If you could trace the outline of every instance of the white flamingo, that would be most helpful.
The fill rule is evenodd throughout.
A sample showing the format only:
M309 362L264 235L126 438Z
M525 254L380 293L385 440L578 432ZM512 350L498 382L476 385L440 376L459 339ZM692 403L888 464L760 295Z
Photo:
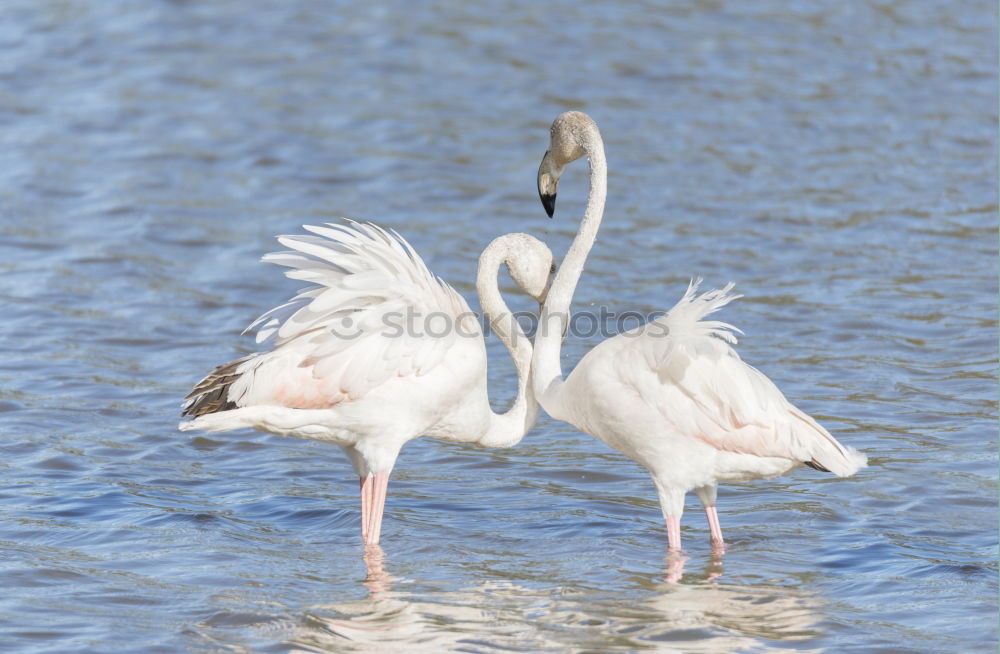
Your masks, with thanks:
M601 136L592 118L578 111L558 115L550 130L550 144L538 171L538 190L547 214L553 214L558 181L565 165L584 156L589 160L590 190L581 226L550 288L544 308L531 362L534 390L545 412L590 434L650 469L667 525L669 550L680 551L680 520L687 491L694 489L706 509L713 545L720 551L724 544L715 504L717 483L777 476L803 464L846 477L867 464L865 456L842 445L809 416L792 405L766 376L742 361L733 348L735 328L725 323L702 319L737 297L731 293L732 285L697 295L698 281L692 282L681 300L664 316L601 343L588 352L564 381L560 364L560 349L574 291L602 218L606 194L606 162Z
M179 425L182 430L222 431L250 427L268 432L334 443L344 449L360 479L363 541L378 544L389 475L403 444L421 435L490 447L508 447L518 443L536 420L540 409L527 382L532 346L501 298L496 275L504 262L516 284L542 303L553 268L551 251L544 244L527 234L507 234L496 239L481 253L476 286L490 324L513 357L518 377L518 392L511 409L498 415L491 410L487 392L487 356L481 327L465 300L450 286L430 273L421 258L403 238L371 224L354 224L304 227L315 235L281 236L279 242L292 250L266 255L262 260L291 268L286 276L313 284L287 303L264 314L247 329L257 328L257 343L272 342L271 350L258 352L217 367L190 392L182 414L195 418Z

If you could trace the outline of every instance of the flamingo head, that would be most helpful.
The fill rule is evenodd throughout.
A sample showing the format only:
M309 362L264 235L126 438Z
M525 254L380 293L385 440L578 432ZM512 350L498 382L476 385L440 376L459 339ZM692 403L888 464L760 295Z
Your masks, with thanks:
M538 239L527 234L517 234L518 242L506 261L509 273L513 281L540 304L544 303L555 269L554 258L548 246Z
M587 147L590 142L588 136L592 133L596 133L596 126L591 118L582 112L570 111L561 114L555 119L550 129L550 145L542 159L538 172L537 181L539 196L547 214L551 218L554 212L558 182L565 166L587 154Z

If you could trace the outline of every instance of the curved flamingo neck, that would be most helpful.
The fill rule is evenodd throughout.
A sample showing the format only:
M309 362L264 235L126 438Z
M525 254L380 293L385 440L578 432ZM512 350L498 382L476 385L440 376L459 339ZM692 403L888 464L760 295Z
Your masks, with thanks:
M498 276L500 265L519 255L508 235L495 239L481 255L477 276L477 290L482 308L489 325L507 349L513 360L517 374L517 393L513 405L505 412L498 414L492 411L488 432L476 443L488 447L509 447L519 442L536 421L540 410L539 405L529 384L532 349L530 341L509 309L499 290Z
M544 409L554 418L563 419L561 391L563 380L560 358L562 338L568 328L572 299L589 253L594 243L603 215L607 189L607 167L602 139L595 125L580 133L582 140L580 145L588 160L590 173L588 199L580 227L567 253L549 290L536 336L531 368L534 392Z

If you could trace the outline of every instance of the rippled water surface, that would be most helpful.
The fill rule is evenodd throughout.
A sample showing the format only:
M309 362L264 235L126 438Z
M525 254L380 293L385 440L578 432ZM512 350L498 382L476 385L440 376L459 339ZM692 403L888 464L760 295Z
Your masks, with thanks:
M0 9L0 293L4 310L0 364L0 650L22 652L660 651L993 652L997 636L997 381L996 3L981 1L768 1L404 3L9 0ZM545 219L533 183L552 117L569 107L588 111L603 129L610 167L607 216L576 296L575 308L652 311L672 306L692 275L716 286L733 279L745 296L723 315L744 330L739 351L845 442L867 452L871 467L844 481L805 468L781 479L723 486L718 503L731 548L723 558L711 555L703 516L693 495L683 524L687 558L680 584L666 584L666 539L652 483L639 467L593 439L545 417L516 449L489 451L421 439L406 446L392 476L381 550L359 544L357 480L337 447L247 431L199 436L176 431L181 396L211 367L253 349L245 324L298 288L258 258L276 247L272 236L343 216L373 220L403 232L433 268L475 304L472 281L479 251L498 233L528 230L564 254L583 206L586 168L577 163L562 180L557 219ZM491 341L491 393L499 407L512 395L514 373L499 342ZM572 337L564 348L567 368L597 341Z

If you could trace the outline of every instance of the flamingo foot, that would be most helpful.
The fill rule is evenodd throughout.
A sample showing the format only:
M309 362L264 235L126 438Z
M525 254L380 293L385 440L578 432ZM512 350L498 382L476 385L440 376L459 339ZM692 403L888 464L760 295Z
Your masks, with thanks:
M668 542L668 550L673 553L681 551L680 522L680 518L677 516L667 516L666 519Z
M714 504L705 507L705 512L709 523L713 554L725 554L725 544L722 533L716 506Z
M378 544L380 537L381 525L384 509L384 503L386 498L389 472L382 472L367 476L359 479L359 483L361 495L361 527L362 539L366 545L373 545Z

